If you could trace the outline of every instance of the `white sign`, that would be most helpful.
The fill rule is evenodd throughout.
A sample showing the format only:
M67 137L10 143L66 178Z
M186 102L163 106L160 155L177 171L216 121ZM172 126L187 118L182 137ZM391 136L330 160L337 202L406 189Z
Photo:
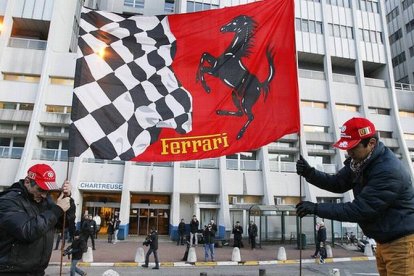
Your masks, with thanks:
M78 189L83 190L91 190L110 191L122 191L123 185L122 183L105 183L87 182L80 182L78 186Z

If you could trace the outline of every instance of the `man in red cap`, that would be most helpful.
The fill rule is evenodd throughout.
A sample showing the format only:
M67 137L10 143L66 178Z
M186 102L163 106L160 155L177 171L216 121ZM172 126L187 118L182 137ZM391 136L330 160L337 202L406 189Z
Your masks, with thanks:
M343 193L352 189L354 194L354 201L344 203L314 203L307 201L300 202L296 207L297 215L301 217L311 214L324 218L341 221L355 222L359 224L365 235L376 240L377 244L376 260L378 270L381 276L392 275L414 275L414 193L410 175L402 163L389 148L379 141L375 128L372 122L364 118L353 118L344 123L341 129L341 138L332 146L347 151L348 157L344 163L344 167L338 171L334 176L317 170L309 165L307 161L301 156L296 165L297 173L305 177L306 181L322 189L335 193Z
M48 265L52 251L55 228L61 219L64 212L68 211L66 217L68 221L66 225L74 224L75 212L75 206L70 198L71 186L66 180L60 189L55 182L55 172L51 167L45 164L38 164L29 168L28 172L26 177L15 183L9 188L0 194L0 274L15 275L44 275L44 272ZM55 203L49 193L55 190L61 192Z

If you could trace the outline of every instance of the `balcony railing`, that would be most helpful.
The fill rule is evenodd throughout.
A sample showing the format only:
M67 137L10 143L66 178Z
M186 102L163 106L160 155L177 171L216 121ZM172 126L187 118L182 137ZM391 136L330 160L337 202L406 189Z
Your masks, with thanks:
M270 169L270 171L281 172L296 172L296 164L295 162L273 161L269 161Z
M333 73L333 81L338 82L354 84L358 83L357 82L357 78L356 76L348 75Z
M180 162L180 167L185 168L195 168L214 169L218 169L219 167L219 159L215 158L210 158L212 159L194 160L188 161L184 161Z
M33 159L41 160L56 161L67 161L68 159L68 150L50 149L34 149L33 154Z
M300 69L298 70L299 74L299 77L313 79L325 80L325 76L324 72L312 70Z
M259 160L243 160L231 159L227 159L226 161L226 165L227 169L231 170L235 170L254 171L260 171L261 169L261 161Z
M365 78L365 85L368 86L379 87L383 87L383 88L387 87L387 82L386 80L370 78Z
M0 149L0 158L16 159L20 159L22 155L23 149L23 147L9 147L1 146Z
M414 86L413 84L399 83L395 83L395 89L407 91L409 91L413 92L414 90Z
M9 39L9 43L8 46L10 47L17 48L32 49L41 50L45 50L47 45L47 41L43 40L38 40L34 39L22 38L12 37Z

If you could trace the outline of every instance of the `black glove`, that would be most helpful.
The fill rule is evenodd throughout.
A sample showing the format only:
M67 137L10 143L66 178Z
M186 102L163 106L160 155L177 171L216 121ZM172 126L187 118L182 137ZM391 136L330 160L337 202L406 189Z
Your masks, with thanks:
M302 155L300 155L300 159L296 162L296 166L297 174L305 177L305 178L309 176L313 170L314 168L310 166L308 162L304 159Z
M307 215L310 214L317 214L317 206L319 206L315 203L314 203L307 201L302 201L296 205L296 210L297 216L301 217L302 218Z

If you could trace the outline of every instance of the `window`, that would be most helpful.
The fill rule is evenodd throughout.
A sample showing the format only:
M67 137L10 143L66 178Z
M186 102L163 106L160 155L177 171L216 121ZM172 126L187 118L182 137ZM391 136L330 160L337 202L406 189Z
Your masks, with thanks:
M205 3L208 1L206 1L202 3L196 1L188 0L187 3L187 12L193 12L206 10L215 9L219 7L219 5L210 3Z
M369 107L368 109L369 109L370 114L389 115L390 115L390 109L382 108Z
M68 108L66 106L52 105L46 105L46 112L51 113L68 113Z
M202 202L206 202L215 203L216 201L216 195L200 195L199 197L199 201Z
M334 24L329 23L328 25L329 29L329 33L331 36L345 38L352 39L354 38L353 33L353 28L351 27L342 25Z
M7 102L0 102L0 109L9 109L16 110L17 108L17 103Z
M320 108L325 109L327 108L327 103L321 102L310 101L302 100L301 102L301 106L306 107Z
M395 32L391 35L389 37L389 41L390 45L391 45L397 41L401 38L402 38L402 30L401 28Z
M391 11L391 12L386 15L387 24L388 23L390 22L399 15L399 10L398 6Z
M20 103L19 106L19 110L23 110L32 111L34 108L34 104L28 103Z
M406 61L406 58L404 50L403 52L402 52L393 58L392 61L393 67L395 67L402 63Z
M414 118L414 112L406 111L399 111L400 118L401 117L410 117Z
M126 6L136 8L144 8L144 4L145 0L124 0L124 6Z
M359 106L346 104L338 104L338 103L334 106L336 106L336 109L345 111L358 112L359 110Z
M54 85L62 85L73 86L74 84L74 79L72 78L55 77L54 77L50 77L50 83Z
M409 7L414 3L414 0L405 0L403 1L402 2L403 10L405 10Z
M49 149L59 149L59 147L60 141L56 140L46 140L42 141L42 148Z
M164 9L164 10L167 14L171 14L174 13L175 9L175 0L165 0Z
M307 132L317 132L328 133L328 131L329 127L325 126L316 126L308 125L304 125L304 131Z
M61 133L62 128L61 127L49 126L44 126L44 131L47 132L57 133Z
M14 137L13 140L13 147L24 147L25 143L25 138L19 137Z
M40 76L38 75L31 75L17 74L7 73L3 73L3 76L4 80L10 81L27 82L34 83L38 83L40 80Z
M379 137L382 138L392 138L392 132L386 131L378 131Z
M9 147L11 142L11 138L6 138L0 137L0 146L5 147Z
M412 133L404 133L404 139L407 140L414 140L414 134Z
M322 23L321 21L308 20L306 19L296 18L295 20L296 30L299 31L308 32L312 33L323 34L323 30Z
M269 155L269 161L278 161L280 160L282 162L294 162L294 156L292 155L287 154L271 153L269 151L268 157Z

